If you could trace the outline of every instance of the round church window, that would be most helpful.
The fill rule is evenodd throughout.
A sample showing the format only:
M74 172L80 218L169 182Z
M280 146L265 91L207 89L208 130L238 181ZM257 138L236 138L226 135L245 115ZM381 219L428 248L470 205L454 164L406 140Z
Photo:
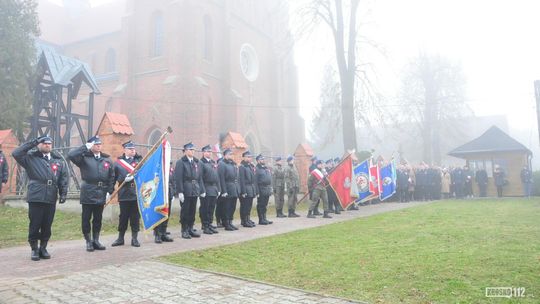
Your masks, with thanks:
M256 80L258 76L259 70L259 63L256 51L251 45L246 43L247 44L243 44L240 50L240 65L242 72L244 76L247 80L252 82Z

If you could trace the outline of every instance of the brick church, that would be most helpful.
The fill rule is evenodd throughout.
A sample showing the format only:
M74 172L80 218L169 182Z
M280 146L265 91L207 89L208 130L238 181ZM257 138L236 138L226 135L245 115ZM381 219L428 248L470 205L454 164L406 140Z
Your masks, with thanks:
M133 140L145 144L154 142L169 124L175 131L170 138L174 146L179 146L191 140L199 147L209 143L215 145L227 131L234 131L243 135L251 151L284 155L293 153L295 147L304 140L304 122L299 114L296 69L289 26L287 0L114 0L98 6L91 6L88 0L64 0L62 5L58 1L40 0L38 10L42 34L40 40L64 54L82 60L90 66L102 93L95 96L93 125L98 126L105 112L123 113L128 117L135 134ZM87 108L88 94L80 94L74 107Z

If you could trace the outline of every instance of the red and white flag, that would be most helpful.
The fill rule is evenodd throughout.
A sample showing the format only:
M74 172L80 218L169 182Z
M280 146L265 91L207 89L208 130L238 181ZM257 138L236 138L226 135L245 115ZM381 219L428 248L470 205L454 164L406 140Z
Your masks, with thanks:
M327 179L328 179L329 183L335 192L342 207L345 209L357 199L351 195L352 180L353 172L352 159L350 153L339 165L335 167Z

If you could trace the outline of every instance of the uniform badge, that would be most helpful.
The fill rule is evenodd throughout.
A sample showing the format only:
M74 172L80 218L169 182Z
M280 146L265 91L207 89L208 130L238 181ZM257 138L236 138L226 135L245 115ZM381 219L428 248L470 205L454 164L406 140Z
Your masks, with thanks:
M60 164L54 163L53 163L51 167L54 174L56 175L59 165Z
M111 166L110 165L108 162L104 162L104 168L107 169Z

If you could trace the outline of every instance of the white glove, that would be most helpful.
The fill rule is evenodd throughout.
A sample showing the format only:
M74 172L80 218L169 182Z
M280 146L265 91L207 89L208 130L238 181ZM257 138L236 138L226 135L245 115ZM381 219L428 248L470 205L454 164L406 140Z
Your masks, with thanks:
M106 201L107 203L110 199L111 197L111 194L107 192L106 195Z
M245 198L247 197L247 194L242 194L242 197Z
M179 193L178 196L181 203L185 202L184 201L184 194L183 193Z
M201 198L205 198L206 197L206 193L202 193L200 196Z
M220 196L225 197L229 196L228 195L228 193L224 193Z
M124 180L124 182L131 182L134 178L131 174L127 174Z
M218 192L217 195L219 197L221 193L222 192Z
M85 143L86 148L89 150L93 147L94 143L95 142L88 142L90 143Z

